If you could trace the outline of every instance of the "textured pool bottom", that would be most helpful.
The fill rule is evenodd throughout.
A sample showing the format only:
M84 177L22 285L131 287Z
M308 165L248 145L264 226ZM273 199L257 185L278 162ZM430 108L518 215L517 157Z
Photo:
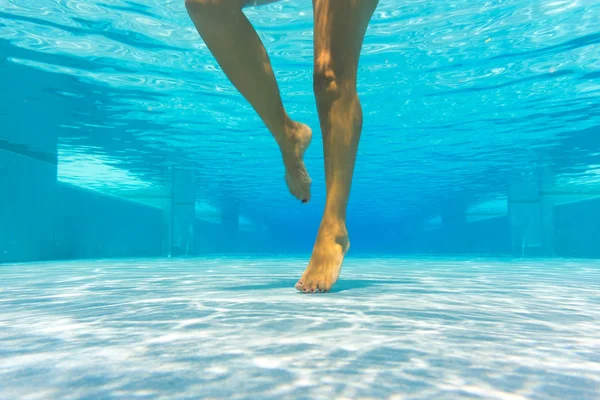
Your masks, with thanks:
M165 260L161 261L112 261L51 263L0 266L0 398L5 399L161 398L166 399L221 398L325 398L462 399L478 398L521 399L600 399L600 262L541 261L352 259L345 264L341 281L333 293L312 295L297 293L292 287L305 265L304 259L231 259Z

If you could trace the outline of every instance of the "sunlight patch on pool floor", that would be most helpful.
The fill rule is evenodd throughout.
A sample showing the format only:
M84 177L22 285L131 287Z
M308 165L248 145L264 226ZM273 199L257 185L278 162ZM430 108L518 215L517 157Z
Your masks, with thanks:
M309 295L296 292L292 287L306 265L303 259L208 258L180 260L115 260L0 265L0 399L158 398L163 399L221 398L265 398L528 399L600 399L600 261L524 261L436 259L349 259L344 267L341 280L333 293Z

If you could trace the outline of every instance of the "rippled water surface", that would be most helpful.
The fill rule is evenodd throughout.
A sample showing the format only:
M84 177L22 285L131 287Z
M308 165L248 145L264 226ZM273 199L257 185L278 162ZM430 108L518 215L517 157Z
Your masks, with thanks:
M354 219L371 220L384 217L390 223L433 217L430 211L446 194L458 191L471 202L489 204L505 194L506 175L523 166L552 164L567 186L600 185L600 113L600 3L594 0L544 1L516 0L478 1L382 0L366 37L361 65L359 89L366 117L350 212ZM222 194L241 199L240 213L253 220L270 219L314 226L321 212L324 196L321 143L318 135L307 155L307 163L314 180L314 204L291 215L278 150L259 119L227 80L188 20L183 0L0 0L0 67L5 107L3 140L36 149L40 136L57 131L59 146L59 175L62 180L105 190L154 190L169 179L171 165L196 171L199 197L209 204ZM265 43L272 60L287 108L293 117L311 124L318 134L312 87L312 10L309 1L286 1L246 10ZM19 134L25 123L28 134Z
M350 259L333 294L305 296L291 288L304 266L304 259L224 259L171 261L103 261L0 266L0 399L73 399L106 398L125 399L270 398L485 399L594 400L600 398L600 266L599 262L400 259Z

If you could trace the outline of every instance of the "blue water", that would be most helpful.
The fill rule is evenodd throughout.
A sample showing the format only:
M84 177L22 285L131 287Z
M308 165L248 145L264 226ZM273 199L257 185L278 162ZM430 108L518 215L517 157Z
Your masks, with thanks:
M254 226L264 226L278 237L292 229L301 233L292 247L289 240L278 242L274 251L309 251L325 203L321 144L312 89L312 11L309 3L287 1L247 10L270 55L289 114L314 128L316 137L305 158L314 182L312 204L298 208L281 179L284 173L277 146L250 107L226 79L186 16L183 1L51 0L1 0L0 53L2 57L2 141L47 153L51 132L57 134L58 180L129 197L163 194L170 185L172 167L194 171L199 216L208 218L220 209L223 202L236 204L242 217ZM507 189L514 174L531 173L548 166L553 171L552 192L565 195L557 202L569 202L578 191L600 193L599 77L600 65L600 5L593 1L381 1L365 40L359 75L359 88L365 119L349 212L354 251L410 251L416 244L403 245L415 232L440 226L441 203L462 203L471 219L507 215ZM373 229L380 230L374 243Z
M182 0L0 0L0 399L187 398L590 399L600 398L600 151L600 3L591 0L401 1L381 0L365 38L357 85L365 117L348 214L352 247L332 294L305 297L292 289L309 259L325 200L322 145L312 89L312 9L309 1L289 0L245 10L269 53L286 108L293 118L311 125L315 134L305 160L313 181L311 203L302 206L288 194L278 147L251 108L227 80L189 20Z

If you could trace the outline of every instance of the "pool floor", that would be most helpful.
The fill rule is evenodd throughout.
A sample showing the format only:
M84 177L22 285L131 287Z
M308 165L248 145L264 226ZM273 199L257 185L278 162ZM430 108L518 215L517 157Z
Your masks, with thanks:
M305 259L248 257L165 260L111 260L5 265L0 267L0 399L196 399L200 398L425 399L600 399L600 261L455 259L348 259L333 293L311 295L298 293L292 288L305 266Z

